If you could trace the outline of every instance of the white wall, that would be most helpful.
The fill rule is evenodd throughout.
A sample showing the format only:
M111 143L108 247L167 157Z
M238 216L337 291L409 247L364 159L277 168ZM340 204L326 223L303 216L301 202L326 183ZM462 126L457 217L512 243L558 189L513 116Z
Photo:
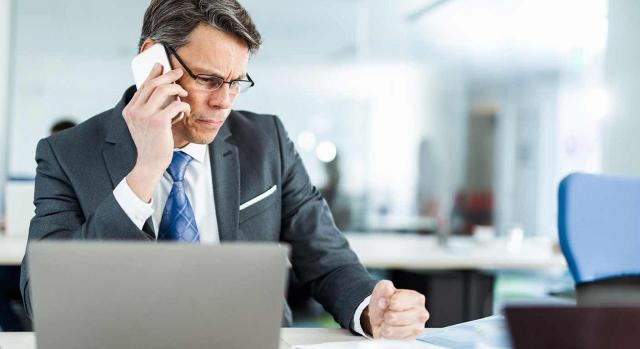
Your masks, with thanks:
M637 36L640 31L640 2L636 0L611 0L609 4L609 28L606 67L606 78L612 95L612 112L605 124L603 145L603 169L606 173L623 175L640 176L640 62L640 43Z
M10 80L11 46L11 24L12 0L2 0L0 3L0 217L4 212L4 185L7 175L7 162L9 151L7 138L10 121L9 112Z
M16 2L15 62L10 116L11 124L9 133L10 147L9 174L13 176L33 176L35 172L34 154L37 141L48 135L50 126L63 115L72 115L78 121L82 121L115 105L126 87L133 83L128 63L135 54L146 1L132 1L120 0L107 2L72 0L61 1L21 0Z

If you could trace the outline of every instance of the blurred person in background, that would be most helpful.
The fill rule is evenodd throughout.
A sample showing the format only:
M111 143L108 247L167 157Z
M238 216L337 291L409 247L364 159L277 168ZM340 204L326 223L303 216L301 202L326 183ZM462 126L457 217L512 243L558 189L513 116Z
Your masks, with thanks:
M63 130L76 126L76 122L75 122L68 118L63 118L53 124L50 130L51 135L55 134Z

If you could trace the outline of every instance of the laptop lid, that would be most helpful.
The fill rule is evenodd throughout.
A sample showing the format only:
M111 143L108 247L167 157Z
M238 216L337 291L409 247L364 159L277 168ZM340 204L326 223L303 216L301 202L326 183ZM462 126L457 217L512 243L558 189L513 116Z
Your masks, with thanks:
M39 349L142 348L172 349L203 348L278 348L286 277L287 247L271 244L192 245L169 243L104 242L67 242L35 242L31 244L28 257L31 277L31 292L37 343Z

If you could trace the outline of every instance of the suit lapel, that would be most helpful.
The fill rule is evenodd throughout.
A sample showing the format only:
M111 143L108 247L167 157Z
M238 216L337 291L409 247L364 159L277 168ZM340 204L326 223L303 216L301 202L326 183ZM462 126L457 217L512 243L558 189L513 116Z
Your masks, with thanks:
M103 152L103 156L105 164L110 176L113 188L133 169L136 159L136 153L133 141L124 139L115 144L108 145Z
M122 115L122 110L135 91L134 87L128 89L120 102L114 107L111 117L111 122L112 126L105 139L106 144L102 154L106 167L111 179L112 188L115 188L120 182L134 167L137 155L135 146ZM152 238L155 239L155 234L150 217L143 227L143 231Z
M238 227L239 213L240 181L240 172L238 151L237 147L234 143L229 127L228 119L223 125L215 139L209 146L209 151L212 169L212 174L216 214L220 239L222 241L231 241L236 240Z

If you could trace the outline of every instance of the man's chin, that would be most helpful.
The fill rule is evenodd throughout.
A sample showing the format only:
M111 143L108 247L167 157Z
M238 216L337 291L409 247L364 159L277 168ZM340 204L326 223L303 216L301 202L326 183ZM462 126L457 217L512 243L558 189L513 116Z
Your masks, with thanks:
M215 138L218 132L216 131L213 131L204 133L200 132L194 133L189 134L189 141L190 143L199 144L210 144Z

